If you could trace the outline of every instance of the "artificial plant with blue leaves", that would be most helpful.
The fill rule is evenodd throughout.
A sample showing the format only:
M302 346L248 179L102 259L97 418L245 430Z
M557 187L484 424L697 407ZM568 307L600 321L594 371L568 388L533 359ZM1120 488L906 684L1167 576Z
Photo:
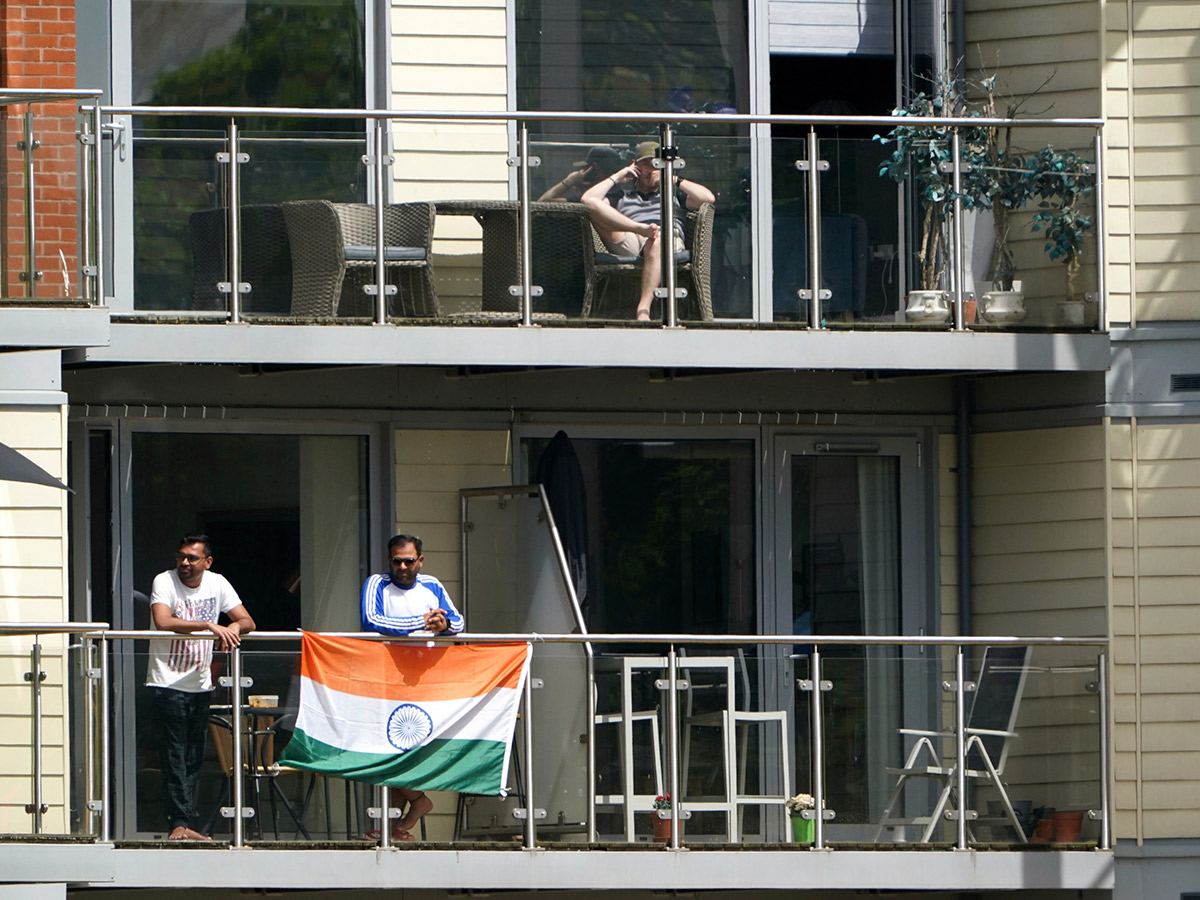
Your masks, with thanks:
M947 219L954 200L961 197L962 209L991 209L994 217L994 243L988 270L995 289L1011 291L1014 272L1012 252L1008 245L1010 213L1036 199L1038 208L1030 227L1035 232L1044 231L1047 238L1045 249L1051 260L1061 260L1067 267L1068 297L1072 297L1087 232L1094 227L1094 218L1084 209L1095 188L1094 167L1077 153L1047 145L1033 152L1012 147L1010 126L960 126L961 192L953 190L951 126L925 122L912 125L902 124L874 140L896 148L880 167L879 175L914 186L921 208L922 230L917 255L921 290L941 290L948 260ZM908 104L892 111L898 117L1014 118L1035 92L1009 102L1003 116L997 114L998 94L995 74L969 86L972 99L966 99L953 82L942 81L932 84L929 93L919 92Z

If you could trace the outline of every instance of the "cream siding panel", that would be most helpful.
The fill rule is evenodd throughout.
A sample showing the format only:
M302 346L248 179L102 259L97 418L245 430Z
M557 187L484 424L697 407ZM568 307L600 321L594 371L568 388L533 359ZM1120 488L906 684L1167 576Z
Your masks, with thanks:
M391 22L391 108L403 110L506 111L508 91L506 3L487 0L467 6L440 1L434 2L393 2ZM403 122L392 127L397 164L393 169L394 195L408 200L503 199L509 198L508 133L504 122L440 123L435 126ZM481 251L477 228L472 234L457 217L441 216L436 221L432 262L441 310L446 313L479 310L481 291Z
M393 459L396 469L396 531L415 534L423 538L424 571L439 578L466 617L470 631L470 612L462 604L462 557L460 488L506 485L512 484L510 434L507 430L487 431L448 430L396 430ZM435 798L435 811L427 817L430 839L449 840L453 833L455 801L452 794L440 800ZM419 485L421 490L409 490L406 485Z

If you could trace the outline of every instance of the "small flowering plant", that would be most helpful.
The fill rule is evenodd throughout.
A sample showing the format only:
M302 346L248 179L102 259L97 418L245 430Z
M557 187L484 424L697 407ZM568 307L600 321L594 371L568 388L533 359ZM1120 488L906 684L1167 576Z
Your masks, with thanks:
M653 808L656 810L668 810L672 808L671 794L667 793L667 794L656 796L653 802Z
M786 800L785 807L789 816L797 817L801 816L803 810L815 809L815 798L810 794L804 793L800 793Z

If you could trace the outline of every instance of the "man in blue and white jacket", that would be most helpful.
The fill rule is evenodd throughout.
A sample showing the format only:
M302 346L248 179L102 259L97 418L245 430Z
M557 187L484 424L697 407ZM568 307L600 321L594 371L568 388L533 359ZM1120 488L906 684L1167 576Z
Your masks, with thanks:
M391 538L388 545L389 573L370 576L363 585L361 597L361 622L362 630L395 636L457 634L463 630L464 621L440 581L432 576L419 574L424 561L421 538L411 535L399 534ZM392 840L410 841L414 839L410 831L434 806L424 792L397 787L396 791L407 803L405 814L392 829ZM367 833L373 840L378 834Z
M420 574L423 563L421 538L412 535L400 534L393 537L388 543L389 574L371 575L363 585L361 600L361 621L363 630L397 636L441 634L457 634L463 630L464 622L441 582L433 576Z

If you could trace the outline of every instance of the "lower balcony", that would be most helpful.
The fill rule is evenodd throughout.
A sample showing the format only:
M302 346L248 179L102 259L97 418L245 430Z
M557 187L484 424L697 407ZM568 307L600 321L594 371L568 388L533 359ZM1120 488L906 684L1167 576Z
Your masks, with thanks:
M667 890L885 889L903 884L928 890L1111 889L1113 879L1106 771L1105 642L1099 639L930 639L665 635L463 634L455 641L410 638L380 645L386 653L437 652L450 645L529 644L530 667L504 780L508 796L431 791L434 808L413 828L411 840L380 825L401 802L395 792L316 770L284 749L306 730L313 670L300 663L298 633L257 633L215 660L221 683L212 698L198 783L196 828L212 840L168 841L163 828L161 734L144 681L148 652L178 635L96 630L69 625L6 627L9 654L50 675L30 680L33 716L11 716L10 743L24 730L33 752L12 754L5 781L28 789L28 807L10 800L0 854L6 880L120 887L385 888L448 890L604 889ZM505 610L478 599L471 614L481 627L504 622Z

